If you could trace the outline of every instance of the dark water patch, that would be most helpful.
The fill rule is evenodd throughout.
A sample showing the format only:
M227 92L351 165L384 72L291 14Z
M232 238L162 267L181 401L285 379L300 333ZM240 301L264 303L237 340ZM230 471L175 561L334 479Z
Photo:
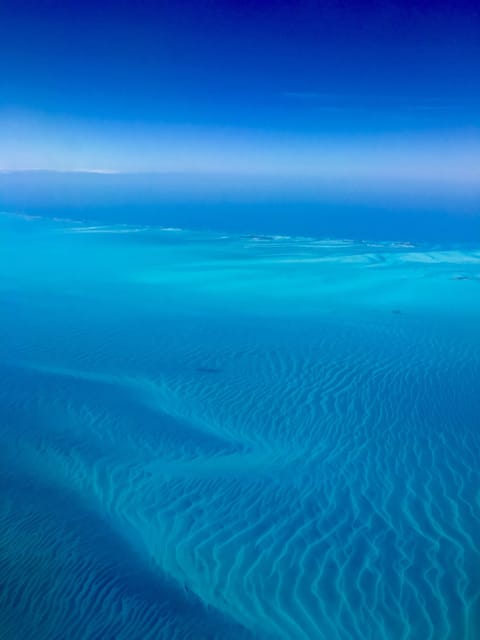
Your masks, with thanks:
M110 637L141 640L153 633L159 638L241 638L246 640L254 637L244 628L201 601L194 591L163 574L160 567L146 556L119 533L117 524L110 523L112 516L98 511L95 504L90 505L65 486L49 483L38 477L28 479L28 474L9 478L6 495L16 503L10 510L0 510L2 557L0 573L10 572L4 579L11 589L13 584L22 585L15 599L3 603L3 614L30 619L30 628L35 630L35 638L48 640L52 637L64 637L69 626L68 637L79 640ZM37 563L36 574L23 574L25 565L21 563L15 568L9 561L9 554L17 542L9 525L24 521L34 524L29 532L23 527L25 539L31 543L23 548L22 553ZM69 606L60 606L60 596ZM44 623L34 622L41 617ZM130 620L137 622L133 629Z

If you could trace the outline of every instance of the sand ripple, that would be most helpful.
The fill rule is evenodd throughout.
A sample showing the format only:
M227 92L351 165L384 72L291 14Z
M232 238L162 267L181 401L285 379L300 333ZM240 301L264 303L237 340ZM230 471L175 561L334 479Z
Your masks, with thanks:
M480 392L479 304L471 298L476 282L451 280L452 260L474 270L478 255L451 251L442 261L439 249L420 255L419 248L307 242L274 237L272 243L249 241L259 249L245 250L245 238L216 244L210 237L190 239L186 233L144 243L142 234L64 233L77 266L63 277L55 262L44 265L38 283L19 266L2 296L16 312L1 322L5 338L0 396L0 636L1 640L244 638L327 640L476 640L480 635ZM86 267L77 264L100 246L105 252ZM299 263L306 247L324 261ZM48 241L57 249L64 240L57 230ZM454 309L448 295L458 290Z

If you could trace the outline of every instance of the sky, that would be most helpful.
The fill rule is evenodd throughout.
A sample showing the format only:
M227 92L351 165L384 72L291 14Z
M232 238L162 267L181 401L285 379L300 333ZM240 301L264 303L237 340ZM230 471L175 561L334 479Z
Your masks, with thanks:
M367 2L339 0L237 1L110 1L4 0L0 4L0 173L34 169L64 172L147 173L203 175L215 185L219 175L246 176L248 184L264 175L266 184L287 184L349 185L356 190L413 191L464 196L471 204L480 193L480 8L478 3L449 0L388 0Z

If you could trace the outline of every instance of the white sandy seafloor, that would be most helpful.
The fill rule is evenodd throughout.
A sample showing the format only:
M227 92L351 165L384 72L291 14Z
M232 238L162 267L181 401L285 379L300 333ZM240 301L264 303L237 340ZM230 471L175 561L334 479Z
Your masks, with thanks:
M0 640L111 640L243 638L301 640L476 640L480 634L480 247L427 245L399 242L195 232L178 229L0 217L0 370Z

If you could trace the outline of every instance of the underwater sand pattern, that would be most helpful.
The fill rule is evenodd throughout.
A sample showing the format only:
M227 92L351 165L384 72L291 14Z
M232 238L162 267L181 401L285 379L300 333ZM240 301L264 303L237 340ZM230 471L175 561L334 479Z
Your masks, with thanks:
M0 261L2 316L0 415L0 640L160 639L425 640L477 640L480 628L480 250L266 236L243 237L145 228L93 226L3 219Z

